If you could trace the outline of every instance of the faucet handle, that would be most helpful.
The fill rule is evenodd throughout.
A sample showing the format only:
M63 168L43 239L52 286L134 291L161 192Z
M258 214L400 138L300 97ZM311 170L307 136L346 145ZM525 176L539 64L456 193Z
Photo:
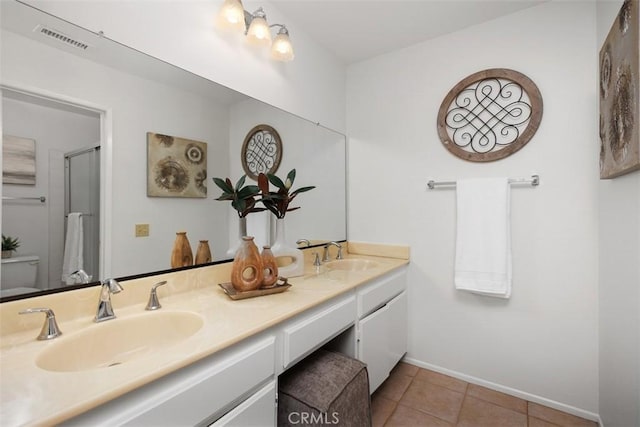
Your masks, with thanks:
M328 243L324 246L323 251L323 253L322 262L326 262L330 261L329 249L329 245Z
M145 310L156 310L162 307L159 301L157 294L157 288L166 284L167 284L167 281L162 281L153 285L151 289L149 298L146 308L145 306Z
M58 326L55 317L53 310L46 308L30 308L20 311L19 314L25 314L38 313L42 312L46 313L46 318L41 331L36 340L47 340L55 338L63 334Z
M313 254L314 256L314 260L313 265L317 267L321 266L322 265L320 260L320 256L318 252L314 252Z

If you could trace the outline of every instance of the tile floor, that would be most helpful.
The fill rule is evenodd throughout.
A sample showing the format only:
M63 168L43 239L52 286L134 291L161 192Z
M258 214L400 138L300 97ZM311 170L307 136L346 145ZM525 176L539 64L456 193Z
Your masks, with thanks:
M409 426L414 427L422 426L499 427L541 427L564 426L597 427L597 422L584 419L550 408L438 373L401 362L392 372L390 376L372 396L373 427Z

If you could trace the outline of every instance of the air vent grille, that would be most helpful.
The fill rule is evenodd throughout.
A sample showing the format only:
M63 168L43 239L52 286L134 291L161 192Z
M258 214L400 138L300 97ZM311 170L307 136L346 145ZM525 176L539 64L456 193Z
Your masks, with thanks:
M86 50L89 46L88 44L72 38L56 30L42 26L43 25L39 25L33 30L48 37L59 41L68 45L79 49Z

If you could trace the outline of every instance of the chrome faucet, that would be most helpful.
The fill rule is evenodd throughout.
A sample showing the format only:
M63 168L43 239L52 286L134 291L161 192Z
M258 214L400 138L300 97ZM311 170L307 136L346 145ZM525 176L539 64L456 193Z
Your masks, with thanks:
M342 253L342 246L338 243L334 241L331 241L324 246L323 260L321 261L326 262L330 260L329 251L329 247L332 246L336 246L338 249L336 259L339 260L343 258Z
M149 299L147 305L144 309L150 311L160 309L162 306L159 301L157 294L157 288L166 284L167 284L167 281L162 281L153 285L151 289Z
M100 296L97 311L94 320L96 322L100 322L112 319L116 317L113 311L111 300L111 293L118 293L123 290L122 286L114 279L106 279L102 282L101 287Z
M46 317L40 333L37 338L37 340L49 340L57 337L63 334L58 326L56 320L53 310L46 308L29 308L19 312L19 314L25 314L38 313L42 312L46 314Z
M307 248L308 247L310 246L310 241L307 239L300 239L296 241L296 244L298 245L305 244Z
M69 275L69 279L73 279L74 283L88 284L92 278L92 276L87 274L84 270L80 269L80 270L75 271Z

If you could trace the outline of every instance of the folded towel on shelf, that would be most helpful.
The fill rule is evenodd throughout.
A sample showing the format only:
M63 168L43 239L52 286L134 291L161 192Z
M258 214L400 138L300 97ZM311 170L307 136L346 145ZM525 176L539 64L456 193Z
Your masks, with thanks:
M458 180L456 184L457 198L457 227L455 273L455 285L457 289L494 297L509 298L511 294L511 278L510 207L510 187L507 177L503 178L485 178Z
M68 277L73 273L79 270L83 269L83 234L82 213L70 213L67 218L67 230L64 250L62 276L62 282L69 285L75 283L75 279Z

